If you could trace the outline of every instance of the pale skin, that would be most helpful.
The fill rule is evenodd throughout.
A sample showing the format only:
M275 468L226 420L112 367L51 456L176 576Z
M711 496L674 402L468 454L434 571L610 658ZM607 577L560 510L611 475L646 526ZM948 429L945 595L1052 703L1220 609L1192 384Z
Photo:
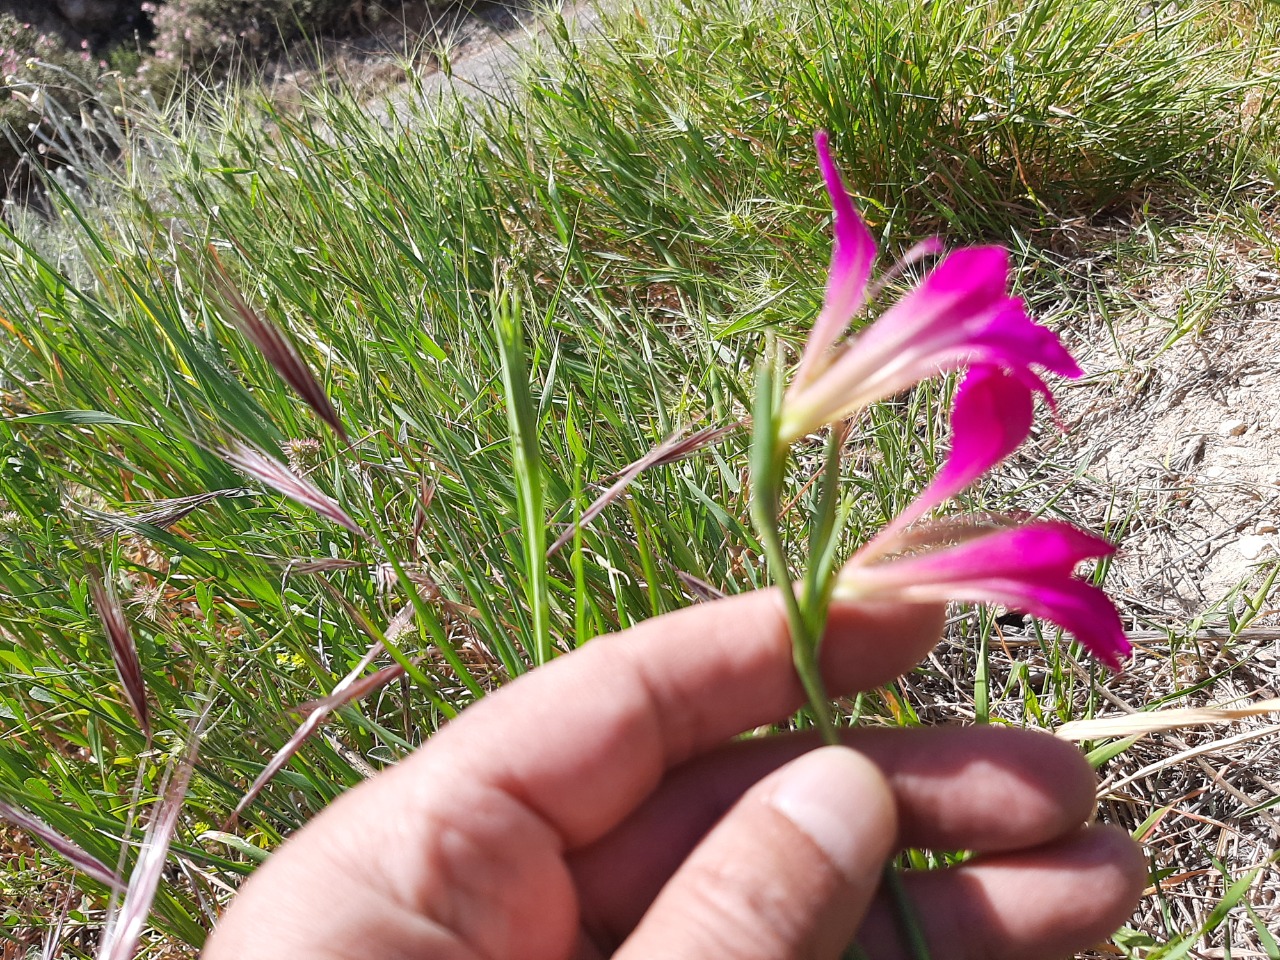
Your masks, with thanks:
M681 611L598 640L507 686L466 711L407 760L346 794L282 847L245 885L206 946L204 960L599 960L836 960L855 937L873 960L907 960L889 907L877 892L885 859L902 846L975 851L975 858L956 868L907 876L906 887L923 921L935 960L1061 960L1104 939L1129 916L1145 883L1145 861L1124 831L1086 824L1093 812L1094 777L1074 747L1043 734L995 728L850 731L843 747L822 748L807 734L735 740L739 733L786 719L804 698L791 666L785 619L777 593L764 591ZM939 609L840 606L832 612L821 659L829 690L840 693L869 689L910 669L938 641Z

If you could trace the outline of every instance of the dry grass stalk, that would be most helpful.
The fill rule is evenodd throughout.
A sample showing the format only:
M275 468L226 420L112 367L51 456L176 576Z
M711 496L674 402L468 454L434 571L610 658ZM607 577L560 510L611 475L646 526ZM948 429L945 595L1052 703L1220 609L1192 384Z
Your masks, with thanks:
M1280 711L1280 698L1271 698L1240 708L1220 708L1214 707L1173 709L1135 713L1065 723L1055 731L1055 735L1066 740L1078 741L1147 734L1213 723L1233 721Z
M370 675L359 678L340 692L336 691L325 697L302 704L297 707L298 712L305 714L309 717L317 713L327 714L338 708L360 699L379 689L405 673L405 666L397 663L381 669Z
M1147 765L1113 782L1104 782L1098 789L1097 796L1101 799L1114 794L1124 787L1141 780L1163 769L1174 766L1184 761L1209 754L1217 754L1231 747L1262 738L1270 737L1280 732L1280 723L1248 731L1232 737L1214 741L1194 747Z
M615 482L600 495L582 514L579 519L557 538L547 550L546 557L552 556L573 538L578 530L587 526L614 501L620 497L635 479L645 470L679 461L716 442L747 424L745 419L726 426L703 428L685 436L673 435L615 475Z
M46 931L40 954L41 960L56 960L59 954L62 934L74 897L74 892L73 888L68 888L62 899L54 922Z
M131 960L137 952L140 939L162 876L169 849L187 793L198 750L200 735L208 715L207 710L197 721L190 733L188 746L183 757L169 773L162 791L163 798L148 827L119 912L109 924L98 953L98 960Z
M0 817L30 835L43 842L69 862L75 869L115 891L124 886L119 876L99 860L28 812L0 801Z
M296 346L284 330L261 317L245 300L231 279L214 251L210 248L213 267L211 278L220 299L216 304L227 318L261 352L278 374L345 443L351 442L328 395L301 356Z
M137 720L149 747L152 739L152 728L149 716L143 672L134 639L123 611L113 590L98 575L92 574L89 580L90 598L107 634L112 655L128 703Z
M379 640L372 644L354 668L338 682L327 696L303 705L298 709L307 715L288 740L273 756L247 790L222 828L229 832L241 815L327 718L332 711L367 695L399 677L405 670L400 663L383 669L367 677L360 676L384 649L383 642ZM412 623L414 612L413 604L408 604L395 615L384 634L393 643Z
M285 575L316 575L328 572L363 568L369 566L369 562L344 558L321 558L311 559L290 559L285 566Z
M202 506L221 498L238 496L249 491L239 487L216 490L184 497L135 502L123 505L116 511L102 511L84 507L79 511L94 522L97 536L108 536L115 532L144 533L146 527L168 528L180 522Z
M300 478L277 460L243 442L235 442L219 451L224 460L289 498L362 538L366 535L352 518L333 500L308 482Z

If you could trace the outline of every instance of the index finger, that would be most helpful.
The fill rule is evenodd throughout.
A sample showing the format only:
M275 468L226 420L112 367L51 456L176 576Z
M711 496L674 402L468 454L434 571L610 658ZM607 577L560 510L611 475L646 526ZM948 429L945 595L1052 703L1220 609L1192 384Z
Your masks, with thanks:
M416 776L419 765L441 776L441 764L457 767L474 784L488 785L518 799L558 833L567 849L586 845L608 832L649 794L671 768L751 728L785 719L805 702L793 665L789 633L780 594L769 589L689 608L588 643L585 647L523 677L473 707L436 737L429 750L409 759L398 769L403 776ZM822 648L821 667L829 691L838 695L879 685L908 670L938 642L942 609L931 606L883 607L843 605L832 608Z
M785 718L802 703L780 595L766 590L681 611L592 643L508 685L463 713L408 760L344 795L254 874L205 953L218 958L299 955L349 959L366 956L518 957L533 960L570 957L579 929L579 897L564 854L601 837L622 820L658 785L667 770L753 727ZM942 621L940 608L879 608L843 606L832 611L821 658L828 689L837 694L882 683L912 666L936 642Z

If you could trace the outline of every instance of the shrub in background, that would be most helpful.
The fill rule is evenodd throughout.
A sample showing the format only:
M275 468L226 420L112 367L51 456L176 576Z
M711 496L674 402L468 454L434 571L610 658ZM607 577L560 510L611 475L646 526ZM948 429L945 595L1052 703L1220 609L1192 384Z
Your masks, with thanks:
M332 29L344 20L352 20L363 4L350 0L172 0L144 3L142 9L151 16L154 29L154 59L143 71L160 77L182 68L204 69L224 64L240 55L261 55L276 52L287 42L303 34Z
M57 150L51 148L58 138L58 117L76 116L102 102L106 63L96 58L84 43L79 49L68 49L61 37L38 29L6 13L0 17L0 84L0 173L4 178L3 194L7 195L27 182L32 163L49 162L56 158Z
M181 86L183 75L219 76L236 63L256 63L281 52L291 41L328 32L357 33L366 27L365 15L403 6L402 0L133 0L116 13L114 33L100 34L88 14L72 17L81 7L61 1L55 9L36 10L34 25L7 13L0 16L0 176L8 186L3 195L11 195L14 182L29 183L34 165L46 166L61 153L57 117L79 117L85 110L103 117L119 101L120 93L140 85L162 101ZM102 110L102 95L109 90L107 111ZM108 70L118 75L112 84L105 81Z

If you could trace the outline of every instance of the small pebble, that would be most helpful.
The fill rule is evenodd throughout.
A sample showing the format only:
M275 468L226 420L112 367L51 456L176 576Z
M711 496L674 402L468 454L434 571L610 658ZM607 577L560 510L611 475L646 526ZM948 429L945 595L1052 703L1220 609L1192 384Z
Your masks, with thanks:
M1235 418L1223 420L1219 425L1218 430L1218 434L1223 437L1237 437L1242 435L1248 431L1248 424L1243 420Z
M1245 560L1254 560L1273 547L1269 538L1257 535L1246 535L1238 540L1235 545L1237 550Z

